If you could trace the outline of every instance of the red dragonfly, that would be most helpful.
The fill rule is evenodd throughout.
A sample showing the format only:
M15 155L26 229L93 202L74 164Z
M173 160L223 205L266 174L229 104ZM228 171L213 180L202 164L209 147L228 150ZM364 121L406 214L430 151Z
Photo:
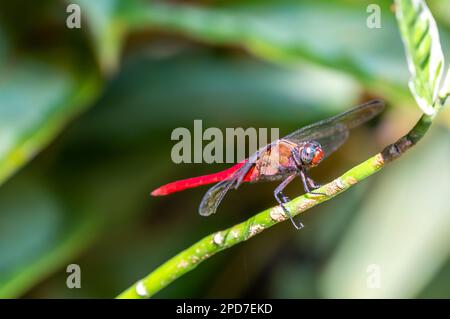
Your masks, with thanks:
M213 183L218 183L207 191L202 200L199 207L199 213L203 216L208 216L215 213L218 206L230 188L236 189L244 182L272 181L283 180L274 191L274 196L279 204L290 219L295 228L300 229L304 226L301 222L297 225L285 205L289 200L283 193L284 188L298 175L301 179L306 193L328 196L326 194L313 192L321 186L307 175L307 170L317 165L342 145L349 136L349 130L373 118L384 109L384 102L380 100L372 100L328 119L320 121L302 128L263 147L247 159L223 171L217 173L176 181L162 186L153 191L150 195L157 196L162 196L183 190Z

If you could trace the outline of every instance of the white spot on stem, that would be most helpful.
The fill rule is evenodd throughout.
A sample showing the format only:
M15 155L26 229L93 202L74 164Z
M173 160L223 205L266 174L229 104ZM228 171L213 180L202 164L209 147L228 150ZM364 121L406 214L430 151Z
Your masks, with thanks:
M270 213L270 217L275 221L280 222L284 221L286 218L286 217L283 210L280 206L278 206L273 209L272 209Z
M213 242L218 245L221 245L223 243L224 239L224 238L221 232L219 232L215 234L213 238Z
M264 230L264 227L258 224L257 224L250 226L250 235L249 233L250 237L251 237L257 234L263 230Z
M149 295L147 289L142 281L139 281L136 286L136 292L139 296L144 297L148 297Z
M336 185L341 189L345 188L344 187L344 185L341 179L342 178L338 178L336 182Z
M183 260L181 260L178 265L178 268L184 268L188 266L189 264L187 261Z
M192 263L194 263L194 264L198 262L199 261L199 257L198 257L194 255L190 257Z

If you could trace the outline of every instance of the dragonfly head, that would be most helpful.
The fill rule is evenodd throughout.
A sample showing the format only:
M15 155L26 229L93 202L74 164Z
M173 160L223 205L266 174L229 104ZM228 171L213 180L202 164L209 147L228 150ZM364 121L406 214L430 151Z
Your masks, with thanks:
M294 157L297 163L297 164L308 167L314 167L320 163L324 156L324 152L321 146L318 142L310 141L312 142L307 142L300 146L299 151Z

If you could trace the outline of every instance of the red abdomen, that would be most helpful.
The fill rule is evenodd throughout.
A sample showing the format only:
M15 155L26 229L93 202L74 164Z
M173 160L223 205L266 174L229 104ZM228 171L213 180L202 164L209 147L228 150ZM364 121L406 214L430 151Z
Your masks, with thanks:
M219 182L231 178L235 172L239 170L245 163L245 161L232 166L232 167L220 172L187 179L176 181L162 186L158 188L151 192L151 196L161 196L166 195L183 190L200 186ZM251 169L244 179L244 181L250 181L250 174L252 170Z

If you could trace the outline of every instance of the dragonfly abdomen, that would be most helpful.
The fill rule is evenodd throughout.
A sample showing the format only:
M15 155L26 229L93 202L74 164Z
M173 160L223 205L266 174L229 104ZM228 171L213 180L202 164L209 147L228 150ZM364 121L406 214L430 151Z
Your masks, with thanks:
M215 183L226 180L232 177L234 173L238 171L245 163L245 161L233 166L225 170L215 173L181 180L166 184L158 188L151 192L151 196L162 196L166 195L187 189L210 184ZM244 178L244 181L249 181L249 177Z

